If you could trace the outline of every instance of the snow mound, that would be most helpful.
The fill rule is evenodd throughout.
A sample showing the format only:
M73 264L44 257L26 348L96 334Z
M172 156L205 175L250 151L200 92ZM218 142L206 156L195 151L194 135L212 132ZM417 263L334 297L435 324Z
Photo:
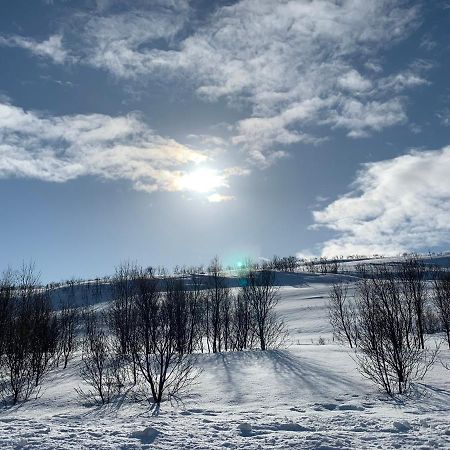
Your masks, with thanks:
M252 425L249 423L241 423L238 427L239 430L242 436L250 436L252 433Z
M274 424L268 428L275 431L299 432L312 431L311 427L306 427L294 422L287 422L289 423L284 423Z
M396 431L401 432L407 432L411 430L412 428L411 424L407 421L406 420L404 421L395 421L394 420L393 425Z
M151 443L162 433L156 429L150 426L144 429L145 430L135 431L130 434L131 439L132 438L138 439L140 440L144 443Z
M343 404L338 406L338 409L342 411L363 411L366 409L362 406L353 404Z

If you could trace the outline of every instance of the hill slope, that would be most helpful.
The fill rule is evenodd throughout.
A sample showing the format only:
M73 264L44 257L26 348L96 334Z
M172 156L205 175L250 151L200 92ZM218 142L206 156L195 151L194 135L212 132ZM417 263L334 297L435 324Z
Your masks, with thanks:
M284 350L238 352L199 356L199 364L203 370L194 387L176 403L164 403L158 412L147 404L134 402L131 398L119 400L105 407L88 407L81 404L75 389L81 383L77 367L79 356L72 360L66 370L55 371L45 382L41 397L19 406L0 410L0 448L91 448L156 448L160 449L285 448L319 449L374 448L450 448L450 425L447 418L450 411L450 375L440 364L436 365L412 397L394 402L361 377L346 348L333 344L328 318L327 303L330 284L337 276L329 275L287 274L279 278L281 299L278 309L286 320L290 332L289 347ZM442 357L449 360L449 351L442 351Z

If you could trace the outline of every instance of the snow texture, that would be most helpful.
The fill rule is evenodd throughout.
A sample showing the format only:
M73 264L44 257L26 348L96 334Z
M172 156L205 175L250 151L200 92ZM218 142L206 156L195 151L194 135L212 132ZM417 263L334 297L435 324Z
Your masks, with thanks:
M146 403L136 401L127 393L105 407L83 405L74 389L81 383L78 373L79 355L71 361L67 370L55 370L45 383L41 397L15 407L0 409L0 448L5 449L244 449L324 449L418 448L423 449L450 448L450 375L439 362L407 398L389 398L361 376L347 349L333 342L327 311L328 291L336 275L290 274L281 281L279 312L284 316L291 334L285 350L255 351L199 355L199 363L204 370L189 393L175 401L164 403L159 410ZM449 350L442 350L440 357L449 362Z

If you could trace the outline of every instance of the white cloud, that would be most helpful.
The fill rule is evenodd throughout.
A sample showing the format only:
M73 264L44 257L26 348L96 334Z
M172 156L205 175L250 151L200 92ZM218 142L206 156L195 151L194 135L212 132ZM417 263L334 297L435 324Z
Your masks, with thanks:
M339 108L332 112L326 121L336 127L344 128L348 130L348 136L356 138L362 137L366 137L370 131L379 131L386 127L405 122L407 118L401 99L395 98L383 102L375 101L362 102L356 99L343 98L340 103Z
M41 42L36 41L36 40L21 36L0 36L0 46L17 47L25 49L37 56L51 59L56 63L63 63L68 59L69 55L63 44L61 35L51 35L48 39Z
M186 0L129 1L123 9L116 0L103 0L98 2L97 14L77 15L72 26L67 28L66 44L82 63L106 70L116 77L141 82L157 77L165 82L182 84L206 101L224 99L242 111L244 117L234 125L231 142L246 152L250 161L264 168L285 155L287 146L297 143L318 143L327 138L331 129L342 128L349 137L364 137L389 127L407 122L405 91L426 83L421 64L412 65L397 73L384 74L379 57L381 50L408 36L420 21L419 7L402 0L315 0L242 0L228 6L217 7L206 19L196 16L195 5ZM19 46L30 45L22 38L9 38ZM326 128L320 132L320 138L316 135L318 126Z
M366 91L372 88L372 82L366 78L361 75L358 71L353 69L342 75L338 80L338 84L345 89L349 91L357 93Z
M317 119L317 111L326 103L331 103L329 101L318 98L312 98L301 102L292 104L277 116L269 117L253 117L239 121L236 127L236 135L232 138L232 142L237 145L243 145L247 150L252 160L260 166L265 167L270 165L277 159L286 155L282 150L274 151L273 146L278 144L285 145L300 142L316 144L323 140L309 134L300 131L294 127L301 123L307 123Z
M145 3L136 1L128 4L126 12L116 13L109 13L110 4L115 2L108 2L100 7L102 14L98 15L81 16L80 27L82 41L78 51L84 60L95 67L106 69L117 77L132 78L148 75L149 70L155 70L158 65L158 52L154 47L158 40L168 43L181 31L189 16L189 5L187 0L152 0L152 2Z
M101 67L120 77L130 78L156 76L178 81L196 90L197 94L209 102L224 98L247 113L247 117L236 124L233 142L246 150L251 160L264 167L284 154L283 146L300 142L319 142L307 129L310 125L325 125L344 128L350 137L360 137L406 121L406 110L400 92L426 82L415 69L409 68L404 72L383 76L379 65L374 63L379 50L407 36L419 21L418 8L409 6L402 1L372 0L308 1L243 0L232 5L219 8L204 22L195 26L191 34L177 34L189 24L190 12L186 2L171 2L167 8L158 7L153 13L132 11L118 14L107 14L89 19L83 30L84 61L97 67ZM154 39L162 39L166 45L153 45Z
M411 69L405 70L404 72L395 74L379 80L379 90L385 90L389 92L401 92L408 88L412 88L418 86L429 84L429 83L420 73L420 72L430 67L423 67L419 66L413 70Z
M151 192L157 190L175 191L183 189L181 180L192 167L210 159L208 151L201 151L181 144L171 139L157 135L135 114L117 117L97 114L62 116L51 116L28 111L6 103L0 103L0 177L27 177L56 182L64 182L81 176L92 175L107 179L120 179L129 180L135 189ZM230 176L240 175L233 167L217 173L225 185Z
M425 250L440 244L448 244L450 236L450 145L440 150L430 151L416 151L388 160L366 164L358 174L352 191L334 201L322 210L314 211L315 226L323 226L336 232L338 236L334 239L325 242L322 254L329 256L359 254L396 254L404 251Z

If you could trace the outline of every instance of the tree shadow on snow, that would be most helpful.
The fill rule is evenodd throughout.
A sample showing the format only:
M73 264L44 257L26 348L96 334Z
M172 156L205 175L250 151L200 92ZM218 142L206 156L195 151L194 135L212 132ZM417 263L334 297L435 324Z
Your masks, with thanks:
M336 373L329 367L318 364L300 356L296 356L285 350L270 350L266 352L267 358L271 361L274 371L277 375L279 380L287 385L292 385L307 389L312 393L317 393L321 395L328 391L331 395L336 395L338 391L347 390L350 392L355 392L355 383L354 379L347 378L341 374Z
M232 395L231 403L241 403L245 401L245 397L250 394L245 379L249 382L253 381L255 369L263 374L262 379L266 376L270 383L265 388L277 391L281 385L286 395L290 393L300 396L307 394L317 394L317 399L321 399L326 394L333 396L344 393L349 393L353 394L359 390L358 384L355 380L335 372L328 366L319 364L305 357L294 355L287 350L274 350L260 351L249 351L217 354L209 363L223 386L226 393ZM276 380L272 385L270 379ZM363 390L361 386L361 395Z
M120 394L116 395L109 403L101 404L96 403L92 400L93 401L88 401L82 402L82 405L91 409L82 415L86 417L90 416L99 417L103 417L112 415L117 415L119 411L123 406L125 402L128 398L133 388L130 388Z

